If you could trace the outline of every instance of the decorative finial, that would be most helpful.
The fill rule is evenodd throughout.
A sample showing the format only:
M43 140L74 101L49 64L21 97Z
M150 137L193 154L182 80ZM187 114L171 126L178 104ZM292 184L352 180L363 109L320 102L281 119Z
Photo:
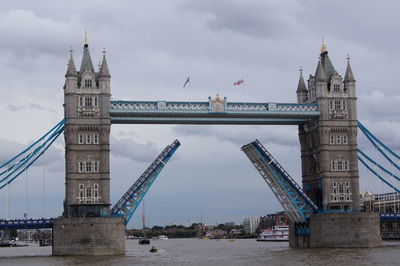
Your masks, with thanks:
M102 51L103 55L104 57L107 52L105 48L104 47Z
M351 59L349 55L348 53L346 58L348 65L350 63L350 59Z
M301 75L303 74L303 70L302 66L300 66L299 71Z
M88 45L87 32L87 30L85 30L84 37L84 45Z
M72 45L69 50L70 56L72 59L73 53Z
M322 46L320 52L320 54L322 54L326 52L327 52L327 46L326 46L324 38L322 38Z
M219 101L220 97L219 99L219 94L217 92L216 99L218 99Z

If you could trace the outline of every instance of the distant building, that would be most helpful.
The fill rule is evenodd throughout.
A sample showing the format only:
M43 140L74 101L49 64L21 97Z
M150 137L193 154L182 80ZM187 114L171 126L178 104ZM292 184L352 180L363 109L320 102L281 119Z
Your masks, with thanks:
M265 229L271 228L274 226L281 226L288 225L289 221L289 219L286 213L284 212L277 212L279 213L269 214L260 217L260 222L258 227L258 231L260 231L260 232Z
M235 224L235 222L226 222L225 225L228 226L234 226Z
M193 223L191 220L187 220L187 224L186 225L187 227L191 227Z
M243 222L243 228L244 232L249 234L253 234L255 233L260 221L260 217L248 217L250 218L245 218Z

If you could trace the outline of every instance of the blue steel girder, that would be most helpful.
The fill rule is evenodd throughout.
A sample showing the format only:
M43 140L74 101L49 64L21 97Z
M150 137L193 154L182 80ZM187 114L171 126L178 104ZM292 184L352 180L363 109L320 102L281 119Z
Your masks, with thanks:
M310 119L318 117L320 114L317 104L274 103L249 103L227 102L226 99L217 101L209 99L209 102L179 102L157 101L111 101L110 109L109 111L112 123L117 124L217 124L277 124L296 125L304 123Z
M125 218L126 225L129 222L143 198L147 193L151 186L158 176L165 165L169 160L180 145L179 141L175 140L172 144L167 146L160 154L144 172L113 207L110 212L110 216L121 216Z
M54 218L42 218L38 219L18 219L4 220L0 220L0 230L19 229L37 229L52 228L54 220Z
M259 172L270 187L293 222L307 222L310 215L318 210L317 206L312 202L296 182L290 176L284 169L262 145L258 140L243 146L242 150L247 156Z

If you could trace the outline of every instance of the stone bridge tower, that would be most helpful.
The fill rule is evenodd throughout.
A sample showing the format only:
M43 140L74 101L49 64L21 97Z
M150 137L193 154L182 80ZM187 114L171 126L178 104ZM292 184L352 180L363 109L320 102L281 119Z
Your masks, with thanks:
M356 89L354 76L348 59L347 69L344 78L336 71L329 57L325 44L323 44L315 75L310 75L307 87L301 73L297 91L298 103L317 103L321 114L319 118L311 120L306 124L299 126L299 136L301 147L301 152L303 187L306 192L322 211L342 211L351 210L356 211L360 210L359 199L359 178L357 154L357 122Z
M63 216L55 221L53 228L53 255L106 255L125 254L125 219L118 217L109 217L110 201L110 167L109 163L111 122L109 113L110 101L110 74L104 52L102 62L98 72L94 69L89 50L89 46L85 37L83 55L79 71L76 70L72 54L69 61L64 88L64 108L66 121L64 135L65 139L66 187Z
M347 69L344 78L336 71L329 57L325 44L323 44L315 75L310 75L306 86L301 72L297 90L297 97L298 103L314 103L318 104L321 115L317 118L309 121L305 124L299 126L299 137L301 148L302 175L303 189L319 208L319 212L310 216L308 233L294 230L297 225L291 224L290 229L289 246L294 247L373 247L381 245L379 218L378 213L361 213L359 199L359 176L357 154L357 122L356 89L354 76L348 59Z

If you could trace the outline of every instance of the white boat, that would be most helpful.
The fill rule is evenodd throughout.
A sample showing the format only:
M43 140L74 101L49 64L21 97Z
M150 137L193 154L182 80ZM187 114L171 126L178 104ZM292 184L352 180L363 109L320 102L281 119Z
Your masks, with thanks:
M289 239L289 227L287 226L273 226L272 228L264 230L259 236L257 239L257 241L288 241Z
M151 239L160 240L168 240L168 237L165 235L158 235L160 236L156 236Z

